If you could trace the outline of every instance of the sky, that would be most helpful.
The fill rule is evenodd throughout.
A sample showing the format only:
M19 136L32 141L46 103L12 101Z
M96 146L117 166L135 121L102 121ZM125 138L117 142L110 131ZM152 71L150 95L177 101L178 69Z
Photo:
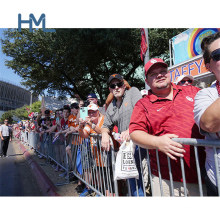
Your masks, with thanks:
M21 84L22 78L20 77L16 74L14 72L12 69L5 66L5 60L9 60L10 58L11 57L7 57L2 51L2 45L0 41L0 80L2 80L19 86L23 86ZM4 28L0 28L0 36L1 40L3 38L3 34L4 30L8 30Z

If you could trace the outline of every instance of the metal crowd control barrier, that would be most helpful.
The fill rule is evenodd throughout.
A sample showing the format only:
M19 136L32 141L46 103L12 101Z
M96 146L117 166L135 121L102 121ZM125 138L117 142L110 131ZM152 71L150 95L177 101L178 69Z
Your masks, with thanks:
M196 167L198 183L199 196L207 196L205 195L204 194L203 187L201 173L201 168L199 163L199 159L198 148L201 147L212 147L214 152L215 165L216 169L217 179L218 194L220 197L220 179L218 167L219 167L218 161L218 157L217 153L216 148L220 147L220 141L213 141L200 139L182 138L173 138L172 140L184 145L190 145L194 148L195 156ZM181 171L183 181L182 185L184 189L184 196L187 196L187 185L185 176L184 159L180 157L180 162L181 168L180 173ZM151 170L150 161L150 157L148 149L147 152L147 164L149 180L150 183L152 196L154 196L153 192L154 190L153 189L155 185L153 183ZM170 179L169 178L170 184L170 196L174 196L174 184L171 167L170 158L167 156L169 175ZM158 150L156 150L156 157L158 169L158 173L161 196L163 196L163 189L161 173L160 167L160 163L158 154Z
M59 135L59 138L55 139L54 134L49 135L47 134L42 135L32 132L27 136L23 133L20 138L25 141L39 153L48 159L53 161L65 170L68 174L72 173L82 182L86 184L86 186L101 196L135 196L131 189L130 180L114 181L115 164L117 152L115 151L113 145L109 152L103 151L101 148L101 135L92 135L88 138L82 138L76 133L68 136L68 139L63 135ZM136 196L154 196L154 188L153 177L150 164L151 157L147 149L144 157L139 147L137 156L139 161L139 172L141 179L133 181L136 185L132 187L136 190ZM203 187L199 162L198 147L203 146L213 147L217 177L218 192L220 196L220 177L218 167L218 158L216 148L220 146L220 141L211 141L198 139L180 138L174 138L173 140L179 143L187 145L193 145L190 147L194 148L198 183L199 195L204 197ZM169 172L169 180L170 196L174 196L174 183L170 158L167 156L167 165ZM183 179L182 186L184 190L184 196L187 196L187 185L185 175L185 171L183 158L180 158L180 162L182 178ZM156 159L158 170L159 186L162 197L164 195L163 190L162 177L160 167L160 162L157 149L156 152ZM141 187L143 191L143 195L139 194ZM125 191L124 194L119 192L120 191ZM119 182L123 183L123 188ZM29 137L26 141L25 137Z
M110 152L102 151L101 146L101 136L97 135L91 135L90 138L82 138L76 133L73 135L72 142L68 144L71 145L71 153L68 158L70 168L74 174L80 180L86 184L88 188L92 189L97 194L101 196L118 196L117 187L117 183L113 181L114 161L114 155L113 157L114 151L108 151Z
M42 135L31 131L25 140L25 134L23 131L21 136L23 137L20 139L31 147L38 153L47 159L53 161L58 165L63 168L68 175L72 172L80 181L86 184L86 186L101 196L118 196L117 185L116 181L113 181L113 177L115 158L113 149L110 152L102 151L101 146L101 136L97 135L92 135L88 138L83 138L79 137L78 133L71 134L66 139L65 135L61 134L56 139L54 133L50 135L45 133Z

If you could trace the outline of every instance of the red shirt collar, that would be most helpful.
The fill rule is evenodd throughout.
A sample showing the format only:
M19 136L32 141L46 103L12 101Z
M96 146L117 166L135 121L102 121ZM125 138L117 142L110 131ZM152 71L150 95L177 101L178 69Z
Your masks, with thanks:
M153 102L155 102L161 100L166 100L166 98L160 97L157 96L152 93L152 90L149 90L148 96L150 101ZM171 83L173 88L173 97L175 97L178 92L182 90L181 87L182 86L179 86L175 85L177 84Z

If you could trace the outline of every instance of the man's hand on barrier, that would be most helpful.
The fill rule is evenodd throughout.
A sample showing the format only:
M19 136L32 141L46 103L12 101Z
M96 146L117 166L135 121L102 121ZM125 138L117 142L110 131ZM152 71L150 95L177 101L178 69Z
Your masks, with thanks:
M103 132L102 136L101 145L103 150L108 151L110 150L110 138L108 134L104 134Z
M178 136L174 134L165 134L165 135L157 137L156 136L155 142L155 146L157 146L160 151L161 151L171 158L171 159L176 160L178 159L175 157L184 157L183 153L185 153L185 150L183 149L183 145L180 144L172 140L172 138L178 138Z
M79 118L79 125L82 127L84 127L86 123L86 121L81 118Z
M69 134L69 132L66 132L64 136L67 137Z
M126 141L130 141L129 129L127 129L127 130L121 133L120 137L122 142Z
M59 136L60 134L60 132L56 132L54 136L55 137Z

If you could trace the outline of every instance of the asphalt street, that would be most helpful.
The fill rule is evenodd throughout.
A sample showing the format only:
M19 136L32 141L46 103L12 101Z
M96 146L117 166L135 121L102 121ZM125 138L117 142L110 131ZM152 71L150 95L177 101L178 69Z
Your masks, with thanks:
M4 158L0 158L0 196L40 196L42 195L40 189L36 183L36 181L23 155L22 155L18 145L16 142L12 141L9 145L8 153L8 157Z

